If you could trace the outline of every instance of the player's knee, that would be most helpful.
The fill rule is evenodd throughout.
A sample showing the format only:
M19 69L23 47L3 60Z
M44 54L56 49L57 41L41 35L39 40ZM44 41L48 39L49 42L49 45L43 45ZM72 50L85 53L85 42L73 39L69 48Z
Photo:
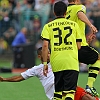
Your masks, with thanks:
M91 65L91 67L88 68L94 69L93 68L98 68L98 72L100 68L100 60L97 60L94 64ZM93 67L93 68L92 67Z

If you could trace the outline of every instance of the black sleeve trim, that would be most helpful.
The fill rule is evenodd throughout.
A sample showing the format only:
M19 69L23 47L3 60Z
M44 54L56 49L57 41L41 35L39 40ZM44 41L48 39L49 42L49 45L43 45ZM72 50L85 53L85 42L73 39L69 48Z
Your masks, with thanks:
M49 39L44 38L41 36L42 41L43 40L50 41Z
M76 39L76 42L82 42L82 39Z
M43 39L43 37L41 36L42 41Z
M81 12L85 13L81 10L80 10L76 13Z

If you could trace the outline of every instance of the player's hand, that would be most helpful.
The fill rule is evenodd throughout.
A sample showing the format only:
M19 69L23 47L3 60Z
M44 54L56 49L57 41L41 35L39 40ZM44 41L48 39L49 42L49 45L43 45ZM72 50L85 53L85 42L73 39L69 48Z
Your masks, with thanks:
M89 45L96 37L96 35L92 33L87 36L87 41Z
M0 77L0 82L2 82L3 81L3 77Z
M90 29L91 27L91 29L94 34L98 32L97 28L93 25L91 23Z
M48 65L44 65L43 72L43 73L47 78L48 69Z

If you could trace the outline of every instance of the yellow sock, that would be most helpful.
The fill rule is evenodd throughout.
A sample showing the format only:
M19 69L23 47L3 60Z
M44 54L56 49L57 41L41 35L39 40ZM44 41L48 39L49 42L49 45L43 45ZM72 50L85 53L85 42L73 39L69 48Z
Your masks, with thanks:
M90 88L93 87L93 83L95 82L95 78L89 77L88 76L88 80L87 84Z
M100 60L98 60L93 64L92 63L91 67L89 67L89 72L87 85L90 87L93 87L93 83L94 83L99 72L100 66Z

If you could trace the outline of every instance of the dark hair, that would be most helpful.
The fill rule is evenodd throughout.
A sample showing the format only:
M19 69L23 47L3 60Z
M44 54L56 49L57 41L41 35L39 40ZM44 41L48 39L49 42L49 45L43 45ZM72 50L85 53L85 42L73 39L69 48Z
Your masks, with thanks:
M41 55L42 51L42 47L41 47L37 49L37 54L40 55Z
M68 0L69 4L71 2L75 2L77 0Z
M59 1L55 3L54 6L54 12L56 16L62 16L66 13L67 7L67 6L63 1Z

